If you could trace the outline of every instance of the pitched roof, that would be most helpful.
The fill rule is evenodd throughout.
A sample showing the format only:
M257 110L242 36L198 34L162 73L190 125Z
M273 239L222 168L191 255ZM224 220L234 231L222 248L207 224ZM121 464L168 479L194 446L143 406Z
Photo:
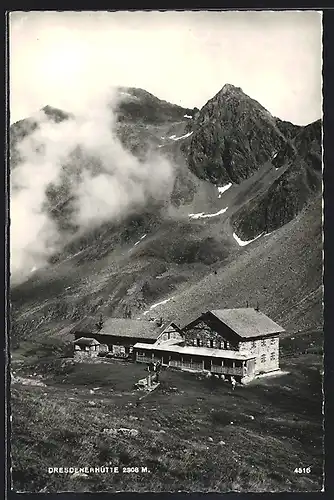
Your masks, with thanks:
M104 321L102 329L99 330L96 324L98 319L89 317L83 320L72 329L72 333L84 333L94 335L98 334L101 335L123 337L130 337L148 339L157 339L158 337L167 326L158 327L155 322L144 320L137 320L121 318L109 318Z
M263 313L252 308L240 308L238 309L230 309L212 310L208 312L214 316L219 320L226 325L238 335L243 338L252 338L286 331Z
M102 335L113 335L123 337L130 337L152 339L157 339L161 331L161 327L158 327L155 322L152 322L144 320L136 320L120 318L110 318L104 322L102 329L98 333Z
M170 352L174 353L183 354L194 355L205 357L214 357L222 359L233 359L242 360L253 359L257 355L248 353L243 353L239 351L216 349L201 347L190 346L168 345L164 345L167 343L157 344L136 343L134 346L134 349L138 349L160 351Z
M93 338L81 337L73 342L74 344L87 346L98 345L100 344L97 340Z

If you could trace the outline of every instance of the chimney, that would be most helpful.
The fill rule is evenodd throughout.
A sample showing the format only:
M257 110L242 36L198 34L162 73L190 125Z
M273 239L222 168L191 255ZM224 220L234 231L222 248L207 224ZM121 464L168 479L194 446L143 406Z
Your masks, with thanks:
M249 302L247 300L246 305L247 309L249 306Z
M257 302L257 305L255 309L258 313L259 311L259 302Z

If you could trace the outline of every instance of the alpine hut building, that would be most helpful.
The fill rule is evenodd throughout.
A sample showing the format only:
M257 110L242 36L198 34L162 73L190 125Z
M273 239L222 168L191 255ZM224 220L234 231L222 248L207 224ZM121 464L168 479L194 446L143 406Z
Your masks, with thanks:
M208 311L181 329L176 331L175 335L167 338L159 337L156 342L149 343L140 341L134 345L135 358L137 362L148 363L154 361L160 361L162 365L178 368L182 370L205 371L226 378L233 378L241 383L247 383L258 375L279 370L279 334L285 330L257 309L247 307L238 309L225 309Z

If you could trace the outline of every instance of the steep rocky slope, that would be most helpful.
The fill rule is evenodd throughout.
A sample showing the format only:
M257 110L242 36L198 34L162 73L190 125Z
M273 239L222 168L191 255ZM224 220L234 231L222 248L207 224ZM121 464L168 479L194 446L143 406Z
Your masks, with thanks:
M238 234L250 240L263 232L271 232L293 219L314 196L321 191L322 182L321 137L321 124L320 120L307 126L298 132L292 143L288 143L277 155L272 162L275 168L282 171L281 176L277 178L267 192L259 196L243 207L235 217L234 226Z
M262 232L271 231L280 227L297 215L316 192L321 190L321 120L304 127L298 126L274 117L262 106L248 96L239 88L226 84L212 99L207 102L193 120L185 128L192 135L182 147L190 168L198 177L219 185L225 185L229 183L238 183L260 169L267 160L277 169L281 169L281 175L267 191L242 209L235 219L234 226L237 232L243 237L250 239Z
M248 177L267 160L272 158L286 143L287 139L280 130L274 117L262 106L256 101L247 96L241 89L230 85L225 85L214 97L205 104L188 128L193 132L188 148L185 148L190 169L200 177L207 179L214 183L221 184L226 184L230 182L237 182Z

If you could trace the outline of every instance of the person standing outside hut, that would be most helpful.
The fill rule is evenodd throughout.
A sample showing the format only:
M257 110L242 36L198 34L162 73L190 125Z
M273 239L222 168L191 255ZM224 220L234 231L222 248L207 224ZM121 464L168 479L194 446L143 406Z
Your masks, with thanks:
M152 362L150 362L147 367L148 374L147 377L147 387L150 388L151 386L152 377L152 373L154 370L154 363Z
M231 384L233 392L235 390L236 382L235 378L232 376L231 379Z

